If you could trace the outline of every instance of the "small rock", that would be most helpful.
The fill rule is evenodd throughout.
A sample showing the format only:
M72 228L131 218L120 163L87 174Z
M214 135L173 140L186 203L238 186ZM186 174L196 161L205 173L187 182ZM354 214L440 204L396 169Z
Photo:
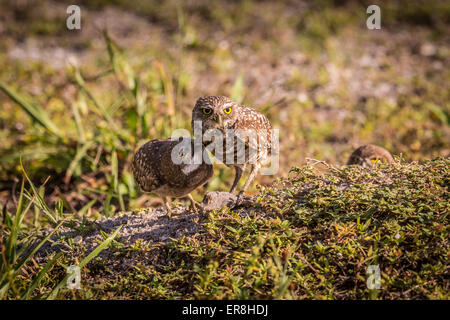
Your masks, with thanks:
M424 56L432 56L436 54L437 50L436 46L433 46L435 45L428 43L424 43L420 48L420 53Z
M73 240L73 243L76 244L81 244L83 240L82 236L80 235L76 236Z
M204 212L208 212L217 209L219 209L225 206L232 208L236 205L237 197L237 195L228 192L212 191L213 192L208 192L204 197L202 204Z
M252 201L251 197L246 196L242 195L238 198L237 194L233 194L228 192L213 191L207 193L204 198L202 204L202 208L203 212L207 212L225 207L232 209L236 207L248 207L252 205Z

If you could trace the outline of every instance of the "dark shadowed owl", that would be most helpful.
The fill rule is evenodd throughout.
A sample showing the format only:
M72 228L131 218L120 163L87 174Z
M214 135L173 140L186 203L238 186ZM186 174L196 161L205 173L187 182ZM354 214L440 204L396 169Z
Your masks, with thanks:
M270 122L266 117L255 109L238 104L229 98L224 96L206 96L198 99L193 109L192 116L192 128L194 132L194 136L198 139L198 132L202 133L203 144L210 150L215 157L228 166L235 168L235 178L231 188L230 193L234 191L242 175L246 168L250 167L250 173L240 193L244 193L258 173L261 167L269 158L271 151L272 129Z
M347 165L357 164L366 167L372 167L373 165L372 161L381 161L389 163L393 163L393 159L390 153L385 149L381 147L374 145L370 144L366 144L361 146L354 151L350 156Z
M137 151L132 160L131 167L135 180L143 191L155 193L163 198L164 205L170 218L172 213L169 203L170 197L179 198L187 196L191 202L194 211L199 206L194 200L190 194L190 192L206 183L213 176L213 168L208 157L208 163L205 162L203 157L197 158L193 156L194 150L194 144L192 139L188 138L180 138L178 139L152 140L146 143Z

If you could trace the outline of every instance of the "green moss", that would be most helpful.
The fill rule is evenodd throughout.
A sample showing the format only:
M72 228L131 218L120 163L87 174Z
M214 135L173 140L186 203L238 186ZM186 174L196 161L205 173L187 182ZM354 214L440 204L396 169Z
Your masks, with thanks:
M206 233L174 241L159 251L157 260L145 263L126 276L105 282L97 273L87 292L97 298L132 299L148 298L237 299L374 299L449 299L447 276L449 242L449 160L440 158L420 164L395 162L392 166L378 164L372 169L364 169L357 166L337 168L329 167L328 172L320 173L313 167L292 168L288 179L281 179L272 186L261 191L254 208L235 211L223 210L211 213L204 223ZM366 285L368 277L367 270L370 265L377 265L381 272L381 289L369 290ZM138 250L149 250L140 246Z

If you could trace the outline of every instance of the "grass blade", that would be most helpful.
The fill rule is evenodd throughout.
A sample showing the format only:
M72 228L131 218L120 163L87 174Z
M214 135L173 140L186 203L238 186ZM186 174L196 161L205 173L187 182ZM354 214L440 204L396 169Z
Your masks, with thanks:
M26 292L22 295L21 299L29 299L29 297L34 290L48 271L50 270L62 254L62 252L57 253L54 258L49 261L39 273L28 288Z
M15 245L17 241L18 229L20 225L19 221L21 220L20 216L22 215L23 211L23 206L24 184L25 182L23 178L22 182L20 194L17 207L16 213L9 236L6 242L6 264L12 264L15 259L15 250L16 246ZM2 262L2 269L7 267L7 265L3 265L3 260Z
M164 95L165 93L168 109L168 115L175 115L175 106L173 94L173 88L171 80L169 78L166 73L164 65L160 62L155 60L154 64L159 72L164 88Z
M231 92L231 98L237 102L240 103L242 103L244 96L244 87L243 78L242 74L239 74L233 85Z
M74 158L71 162L65 175L64 182L67 185L70 181L70 179L73 173L79 164L80 162L87 153L94 143L94 141L89 141L81 147L77 152Z
M54 134L59 137L63 136L61 132L56 125L52 122L50 118L44 109L38 105L29 103L24 99L16 92L4 83L0 82L0 90L1 90L16 103L31 117L42 126L46 129Z
M58 229L63 223L64 222L60 222L53 230L53 231L49 233L46 237L23 258L19 261L15 267L15 274L13 275L17 275L22 267L31 259L34 255L50 238Z
M113 119L109 113L97 100L91 91L86 87L84 79L83 79L81 74L77 68L75 71L74 79L79 88L80 88L93 103L96 108L97 108L114 131L119 131L117 125L115 124Z
M113 181L113 187L116 194L118 191L118 180L119 176L118 169L118 161L117 154L116 150L113 150L111 158L111 162Z
M23 166L21 159L20 160L20 167L23 173L23 174L29 183L34 195L34 197L32 201L38 206L39 206L44 213L51 221L54 225L57 223L57 219L53 216L51 212L52 212L43 199L27 174Z
M82 268L94 258L103 250L107 247L109 246L109 245L119 232L122 226L119 226L109 237L98 246L87 256L82 260L78 266L80 269ZM53 300L64 285L66 285L67 280L71 274L67 274L59 284L55 287L47 298L47 300Z
M81 118L79 110L78 102L74 102L73 104L72 102L72 110L74 117L77 129L78 141L82 144L84 144L86 142L86 138L85 132Z
M83 218L86 213L94 204L97 200L98 199L94 199L92 200L80 209L77 213L77 215L81 218Z

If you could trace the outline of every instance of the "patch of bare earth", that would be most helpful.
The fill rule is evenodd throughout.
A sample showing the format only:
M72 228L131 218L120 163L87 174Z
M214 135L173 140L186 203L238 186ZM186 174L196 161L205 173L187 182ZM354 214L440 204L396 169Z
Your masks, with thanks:
M201 214L177 206L174 210L174 216L169 218L165 210L161 208L152 210L148 208L138 212L126 212L111 218L107 218L86 223L82 226L77 222L75 227L62 227L39 251L37 256L41 260L46 260L49 254L62 251L69 260L80 260L91 252L103 241L102 232L110 235L115 230L121 226L120 232L115 239L115 245L102 251L99 256L109 267L120 273L126 273L138 263L151 264L159 250L167 244L172 239L178 239L184 236L188 237L200 234L203 230ZM147 250L129 250L131 245L142 242Z
M205 197L203 204L204 209L201 213L192 211L183 207L173 207L173 216L169 218L165 209L160 208L154 209L143 209L138 211L124 212L110 218L104 218L100 220L79 222L74 220L71 227L61 227L55 234L38 252L38 260L46 260L50 254L62 251L69 260L81 260L96 248L104 239L104 234L111 235L117 228L121 227L113 245L102 251L99 256L107 267L121 274L128 272L138 265L146 265L161 264L160 253L167 249L168 242L185 237L200 237L205 234L204 223L208 218L207 212L220 209L226 205L232 208L237 206L246 209L238 211L241 216L247 215L251 212L263 218L267 218L263 211L253 208L254 199L246 196L239 201L239 205L235 205L237 196L226 192L210 192ZM133 251L133 246L140 249Z

